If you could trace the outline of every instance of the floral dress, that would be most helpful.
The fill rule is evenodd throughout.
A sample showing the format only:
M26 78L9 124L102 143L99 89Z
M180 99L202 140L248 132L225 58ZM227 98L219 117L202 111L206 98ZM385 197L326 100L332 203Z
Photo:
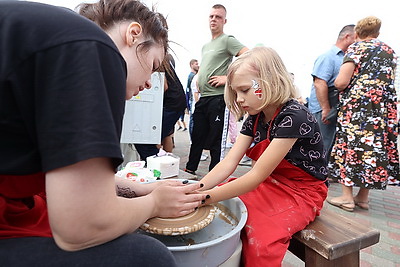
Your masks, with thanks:
M385 189L388 184L399 184L399 157L397 147L398 126L397 107L397 98L394 86L394 75L397 58L392 48L377 39L358 42L350 46L344 58L344 62L353 62L356 66L350 84L340 95L341 107L338 114L337 131L335 142L331 155L329 166L329 173L330 177L346 186L357 186L369 189Z

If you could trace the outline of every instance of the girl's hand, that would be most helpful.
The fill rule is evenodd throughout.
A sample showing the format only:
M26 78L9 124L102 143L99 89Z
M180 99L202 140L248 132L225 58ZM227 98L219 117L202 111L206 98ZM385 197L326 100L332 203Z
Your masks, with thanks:
M155 206L154 217L178 217L183 216L192 212L203 203L201 202L206 199L206 194L198 191L201 187L201 183L189 184L185 184L180 181L170 181L164 181L154 189L150 195L155 202Z

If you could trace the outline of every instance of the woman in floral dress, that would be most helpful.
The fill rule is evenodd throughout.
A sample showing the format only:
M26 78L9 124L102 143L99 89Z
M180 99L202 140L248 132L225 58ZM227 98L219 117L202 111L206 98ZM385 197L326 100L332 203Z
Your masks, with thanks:
M342 184L342 195L332 199L327 199L329 203L348 211L353 211L356 205L364 210L369 208L368 194L370 189L386 189L387 184L399 184L399 157L397 147L398 124L397 109L397 98L394 86L394 76L397 57L392 48L378 39L381 23L380 19L370 16L359 21L355 28L357 41L348 48L338 76L334 84L341 92L340 97L342 106L339 111L335 144L332 151L329 165L330 177ZM357 194L353 197L353 186L361 187Z

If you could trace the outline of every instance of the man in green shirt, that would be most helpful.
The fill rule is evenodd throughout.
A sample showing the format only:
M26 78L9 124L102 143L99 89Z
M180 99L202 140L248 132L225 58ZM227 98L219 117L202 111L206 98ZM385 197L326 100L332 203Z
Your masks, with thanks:
M194 174L198 167L203 148L206 148L210 150L211 161L209 167L209 171L220 161L221 153L221 145L224 122L225 105L224 98L224 88L226 81L226 75L228 67L232 61L234 56L238 56L249 49L231 35L227 35L222 31L226 22L226 9L223 5L217 4L212 7L209 18L209 24L212 36L212 40L203 46L202 51L202 60L198 75L198 84L201 96L196 105L193 115L193 125L192 142L189 157L185 171Z

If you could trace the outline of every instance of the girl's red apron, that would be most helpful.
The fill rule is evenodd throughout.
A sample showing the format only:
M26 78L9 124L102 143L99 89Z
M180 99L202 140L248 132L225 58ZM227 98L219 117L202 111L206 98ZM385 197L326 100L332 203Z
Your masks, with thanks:
M48 220L48 216L45 193L45 177L43 173L38 173L36 174L20 176L10 175L0 175L0 239L33 236L50 237L52 236Z
M288 248L290 239L293 234L305 228L309 223L315 219L322 207L327 194L327 187L323 181L317 179L306 172L283 159L270 176L265 179L256 189L243 195L239 196L246 206L248 211L248 219L241 236L243 244L242 259L242 263L246 266L252 267L261 266L280 266L284 256ZM258 159L266 149L270 143L269 139L271 126L267 131L267 138L253 147L248 149L247 156L254 160ZM257 117L253 132L254 134L257 128L259 115ZM276 116L279 112L279 108L271 121L271 125Z

